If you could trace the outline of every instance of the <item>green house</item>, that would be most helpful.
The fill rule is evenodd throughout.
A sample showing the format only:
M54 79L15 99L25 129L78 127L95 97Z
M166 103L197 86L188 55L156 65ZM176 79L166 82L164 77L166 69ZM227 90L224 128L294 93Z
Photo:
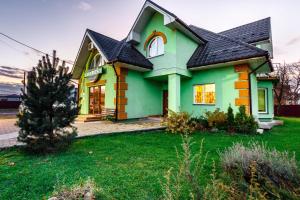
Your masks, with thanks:
M219 108L225 112L230 104L236 112L241 105L245 105L248 113L261 121L270 121L274 118L273 87L273 81L260 75L273 71L271 60L273 47L272 43L270 18L264 19L221 32L215 33L193 25L187 25L175 15L151 1L146 1L126 38L120 41L114 39L91 30L87 29L80 47L73 70L73 78L79 80L79 93L81 109L80 114L85 115L104 115L112 112L119 120L166 115L168 109L175 111L186 111L196 116L202 115L206 111L212 111Z

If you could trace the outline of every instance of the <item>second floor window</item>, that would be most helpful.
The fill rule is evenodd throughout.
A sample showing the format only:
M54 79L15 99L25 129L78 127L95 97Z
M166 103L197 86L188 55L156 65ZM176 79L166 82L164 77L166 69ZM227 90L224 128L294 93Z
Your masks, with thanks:
M162 37L160 36L156 36L158 37L154 37L149 44L148 47L147 55L149 58L157 56L164 54L164 42Z
M96 54L90 64L89 69L94 69L100 66L103 66L105 63L103 58L99 53L97 54Z

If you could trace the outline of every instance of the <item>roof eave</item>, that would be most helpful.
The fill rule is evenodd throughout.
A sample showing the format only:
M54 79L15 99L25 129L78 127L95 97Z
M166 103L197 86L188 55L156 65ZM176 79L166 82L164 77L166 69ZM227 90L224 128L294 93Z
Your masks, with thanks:
M262 54L264 55L248 56L242 57L238 59L234 59L221 61L213 62L202 65L187 65L187 67L188 69L193 71L196 70L200 70L205 69L219 65L229 65L235 62L239 62L246 61L250 59L256 59L265 57L266 59L266 54Z

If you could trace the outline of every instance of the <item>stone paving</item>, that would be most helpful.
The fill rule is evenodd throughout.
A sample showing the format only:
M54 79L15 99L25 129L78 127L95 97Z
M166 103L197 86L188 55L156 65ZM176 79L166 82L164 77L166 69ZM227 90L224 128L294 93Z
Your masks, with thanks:
M14 132L18 132L19 128L18 130L18 127L15 126L16 120L17 119L0 119L0 136L4 134L6 134Z
M131 120L133 121L116 122L118 123L108 121L88 122L87 123L81 122L77 122L73 125L78 128L78 137L85 137L95 135L106 134L126 132L145 131L156 130L165 128L161 124L161 118L144 118L146 119ZM13 146L21 144L17 142L18 131L19 129L15 125L15 119L0 119L0 148L4 148Z

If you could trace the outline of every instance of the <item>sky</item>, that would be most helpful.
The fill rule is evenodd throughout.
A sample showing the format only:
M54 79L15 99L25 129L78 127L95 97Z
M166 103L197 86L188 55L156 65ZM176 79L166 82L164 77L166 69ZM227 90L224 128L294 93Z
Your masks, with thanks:
M0 0L0 32L8 35L18 40L44 52L51 53L53 49L57 50L57 54L61 59L74 61L80 46L86 27L119 40L124 39L127 35L135 20L145 0L25 0ZM257 20L271 16L271 21L274 52L274 62L300 62L300 11L300 0L152 0L156 3L177 15L181 19L188 24L192 24L215 32L219 32L225 30ZM13 67L28 70L35 66L42 55L34 51L19 45L5 38L0 35L0 66ZM0 74L0 82L14 82L14 78L5 76Z

